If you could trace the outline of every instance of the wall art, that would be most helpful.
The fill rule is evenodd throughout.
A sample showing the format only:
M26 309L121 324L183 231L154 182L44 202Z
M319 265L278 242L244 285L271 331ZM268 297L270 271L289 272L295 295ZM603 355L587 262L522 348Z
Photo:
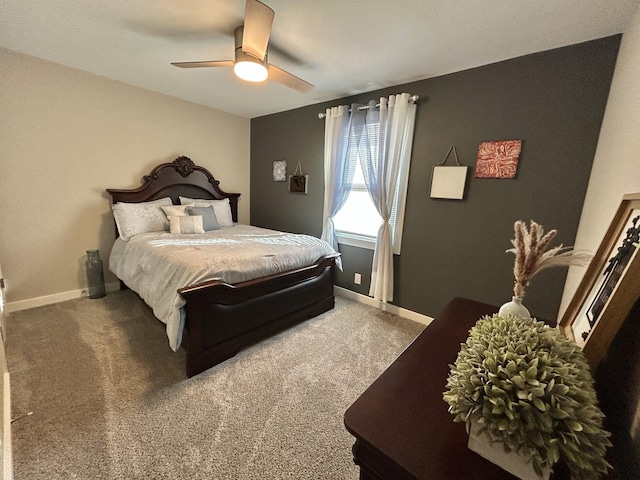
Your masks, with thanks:
M308 194L308 176L303 173L300 162L298 161L296 169L293 174L289 176L289 192L294 193L299 193Z
M430 195L431 198L451 199L455 199L459 200L463 199L468 167L460 164L455 147L452 145L441 162L433 167ZM456 165L444 165L452 151L454 154Z
M277 160L273 162L273 182L285 182L287 178L287 164L286 160Z
M604 358L613 339L636 301L640 296L640 257L638 245L640 241L640 193L625 195L596 253L591 261L575 294L559 323L560 330L568 337L582 347L592 369Z
M479 146L475 174L475 178L487 178L510 179L514 178L516 174L522 145L522 140L505 140L501 141L494 141L482 142Z

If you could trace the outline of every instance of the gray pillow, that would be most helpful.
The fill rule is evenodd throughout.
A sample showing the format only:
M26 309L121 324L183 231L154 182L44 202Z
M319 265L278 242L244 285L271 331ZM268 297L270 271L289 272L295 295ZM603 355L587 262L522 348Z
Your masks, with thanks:
M212 206L202 207L189 206L184 210L191 216L202 216L203 222L203 227L204 231L209 231L216 230L220 228Z

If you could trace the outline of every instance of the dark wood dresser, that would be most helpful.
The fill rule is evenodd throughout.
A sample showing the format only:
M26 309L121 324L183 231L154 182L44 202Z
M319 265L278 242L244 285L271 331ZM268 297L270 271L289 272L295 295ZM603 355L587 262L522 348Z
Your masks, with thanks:
M361 467L360 480L384 480L421 479L446 480L513 480L512 476L467 448L468 435L463 424L453 422L453 416L447 412L448 406L442 398L451 364L455 361L461 344L466 340L469 330L481 316L498 312L497 307L463 298L454 298L432 323L361 396L345 413L344 422L347 429L356 439L353 449L354 462ZM563 474L553 478L564 478Z

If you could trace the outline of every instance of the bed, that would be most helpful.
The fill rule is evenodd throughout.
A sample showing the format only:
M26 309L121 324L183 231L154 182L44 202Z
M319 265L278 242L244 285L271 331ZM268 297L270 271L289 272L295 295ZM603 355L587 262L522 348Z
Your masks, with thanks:
M316 316L335 307L333 287L339 254L327 246L318 245L313 246L319 254L311 260L284 261L281 257L277 262L281 271L237 282L225 282L225 275L214 273L213 279L184 284L174 289L181 302L180 313L179 337L173 341L167 329L171 346L174 350L181 346L187 352L186 373L188 378L232 357L243 348L306 319ZM245 235L245 229L253 228L237 224L237 205L240 194L224 192L212 174L183 155L172 162L159 165L143 177L141 187L134 189L107 189L115 208L118 203L127 204L161 202L169 196L172 205L180 205L180 198L228 201L228 206L234 226L212 232L207 242L229 243L228 235L236 235L232 240ZM164 243L177 243L165 240L174 234L161 232L156 236L144 233L125 240L117 238L111 253L117 261L132 257L132 249L145 242L164 252ZM263 242L291 244L290 234L265 230L259 232ZM123 270L119 277L122 288L137 289L126 281L134 279ZM191 238L205 238L205 235L192 235L185 242L192 243ZM207 279L201 273L192 278ZM158 287L150 286L147 290L156 291ZM173 277L161 277L170 283ZM144 292L136 292L146 301ZM272 257L273 253L266 253L263 257ZM228 278L244 278L237 274ZM116 228L117 236L123 228ZM160 307L151 306L155 311Z

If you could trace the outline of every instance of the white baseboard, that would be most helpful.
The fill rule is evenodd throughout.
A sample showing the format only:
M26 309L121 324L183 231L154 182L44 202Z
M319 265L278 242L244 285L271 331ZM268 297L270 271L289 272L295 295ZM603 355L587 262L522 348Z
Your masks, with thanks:
M53 304L86 296L88 296L87 289L74 290L40 297L6 303L4 306L5 311L9 313L47 305ZM111 292L121 289L118 281L114 283L105 284L106 293Z
M361 303L366 304L387 312L415 321L424 325L429 325L434 318L391 304L379 302L370 297L338 286L334 286L334 290L335 294ZM4 308L5 312L8 313L57 303L87 296L87 289L81 289L29 299L5 303ZM104 285L107 293L119 290L120 286L119 282Z
M368 296L334 285L334 293L358 302L372 306L379 309L417 322L427 326L432 322L433 318L389 303L379 302Z

